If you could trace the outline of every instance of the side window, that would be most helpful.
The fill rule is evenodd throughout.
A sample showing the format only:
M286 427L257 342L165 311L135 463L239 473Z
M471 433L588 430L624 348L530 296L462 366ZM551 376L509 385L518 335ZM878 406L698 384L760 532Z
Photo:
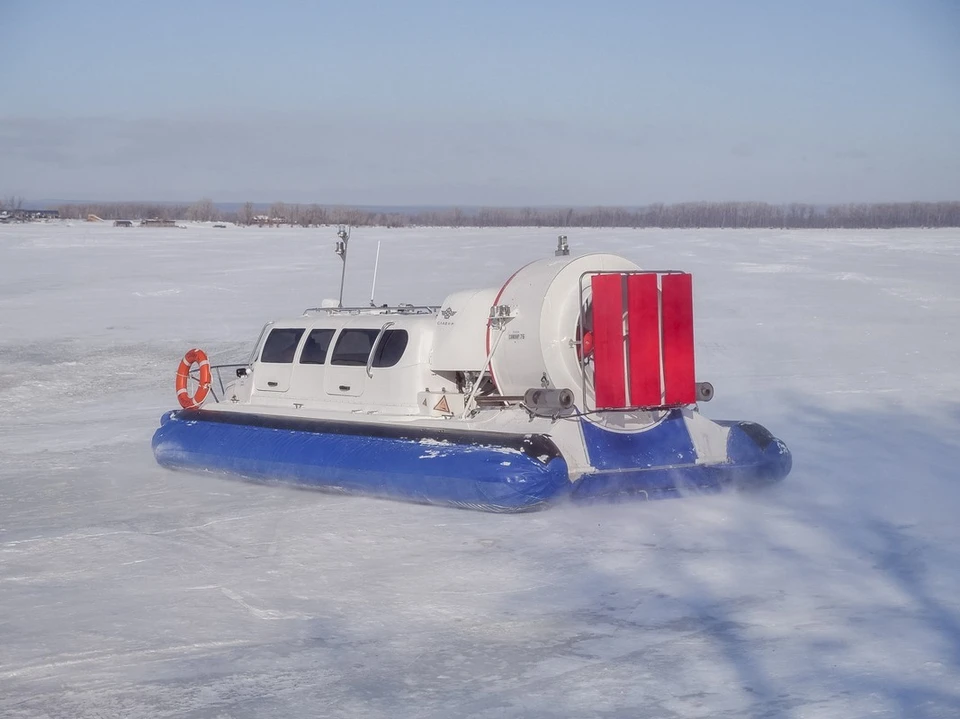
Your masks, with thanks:
M377 348L377 351L372 364L373 367L390 367L395 365L399 362L403 355L408 343L408 334L406 330L386 330Z
M309 334L304 344L299 361L302 364L324 364L329 347L334 334L336 330L330 329L314 329Z
M260 358L260 362L271 363L292 363L300 338L304 332L304 328L276 328L271 331L264 345Z
M365 366L367 362L373 343L380 330L347 328L341 331L331 359L331 365L358 366Z

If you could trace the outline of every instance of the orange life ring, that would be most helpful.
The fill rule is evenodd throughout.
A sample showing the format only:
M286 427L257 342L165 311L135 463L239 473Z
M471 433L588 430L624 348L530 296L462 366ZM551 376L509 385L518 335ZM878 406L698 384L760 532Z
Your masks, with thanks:
M176 387L179 404L185 409L193 409L199 407L205 399L210 389L212 377L209 362L207 356L203 350L194 348L189 350L181 361L177 371L176 380ZM188 382L193 364L199 364L199 386L195 394L191 396L188 389Z

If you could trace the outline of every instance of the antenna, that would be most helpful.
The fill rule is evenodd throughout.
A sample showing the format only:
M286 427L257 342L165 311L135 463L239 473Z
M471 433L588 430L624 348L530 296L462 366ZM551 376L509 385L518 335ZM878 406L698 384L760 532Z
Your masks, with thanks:
M555 256L566 256L570 254L569 248L566 235L559 235L558 238L557 248L555 252Z
M341 259L343 264L340 284L339 301L338 307L343 307L343 295L347 257L348 243L350 235L350 228L340 224L337 234L338 240L336 243L336 253Z
M370 304L371 307L375 307L374 298L377 276L378 270L381 241L378 241L373 280L371 291Z

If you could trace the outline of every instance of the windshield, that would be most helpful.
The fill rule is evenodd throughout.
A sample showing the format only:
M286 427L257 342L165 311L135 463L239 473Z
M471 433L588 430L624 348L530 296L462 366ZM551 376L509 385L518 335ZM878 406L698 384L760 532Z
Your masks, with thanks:
M264 325L252 350L247 362L248 365L252 365L256 360L258 356L259 349L267 332L271 328L274 323L273 322L269 322Z

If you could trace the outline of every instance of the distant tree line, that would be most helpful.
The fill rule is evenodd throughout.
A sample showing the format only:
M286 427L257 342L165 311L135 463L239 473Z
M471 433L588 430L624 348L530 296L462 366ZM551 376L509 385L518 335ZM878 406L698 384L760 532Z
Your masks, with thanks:
M85 203L63 204L57 206L61 219L85 219L91 214L106 220L126 219L131 220L152 218L169 220L188 219L188 205L183 205L152 203L122 202L118 203Z
M0 197L0 211L5 211L18 210L22 209L24 201L22 197L16 196L9 196L8 198Z
M277 202L267 206L246 202L235 210L225 211L206 198L190 205L147 203L100 203L60 205L59 209L62 218L85 219L90 213L105 219L137 219L148 218L201 221L228 221L243 225L295 225L307 227L334 224L398 227L411 226L494 227L517 226L548 227L713 228L863 228L960 227L960 202L926 202L819 205L797 203L780 205L757 202L703 202L651 205L639 208L605 207L577 208L522 207L447 208L424 210L373 210L362 208L296 204Z

